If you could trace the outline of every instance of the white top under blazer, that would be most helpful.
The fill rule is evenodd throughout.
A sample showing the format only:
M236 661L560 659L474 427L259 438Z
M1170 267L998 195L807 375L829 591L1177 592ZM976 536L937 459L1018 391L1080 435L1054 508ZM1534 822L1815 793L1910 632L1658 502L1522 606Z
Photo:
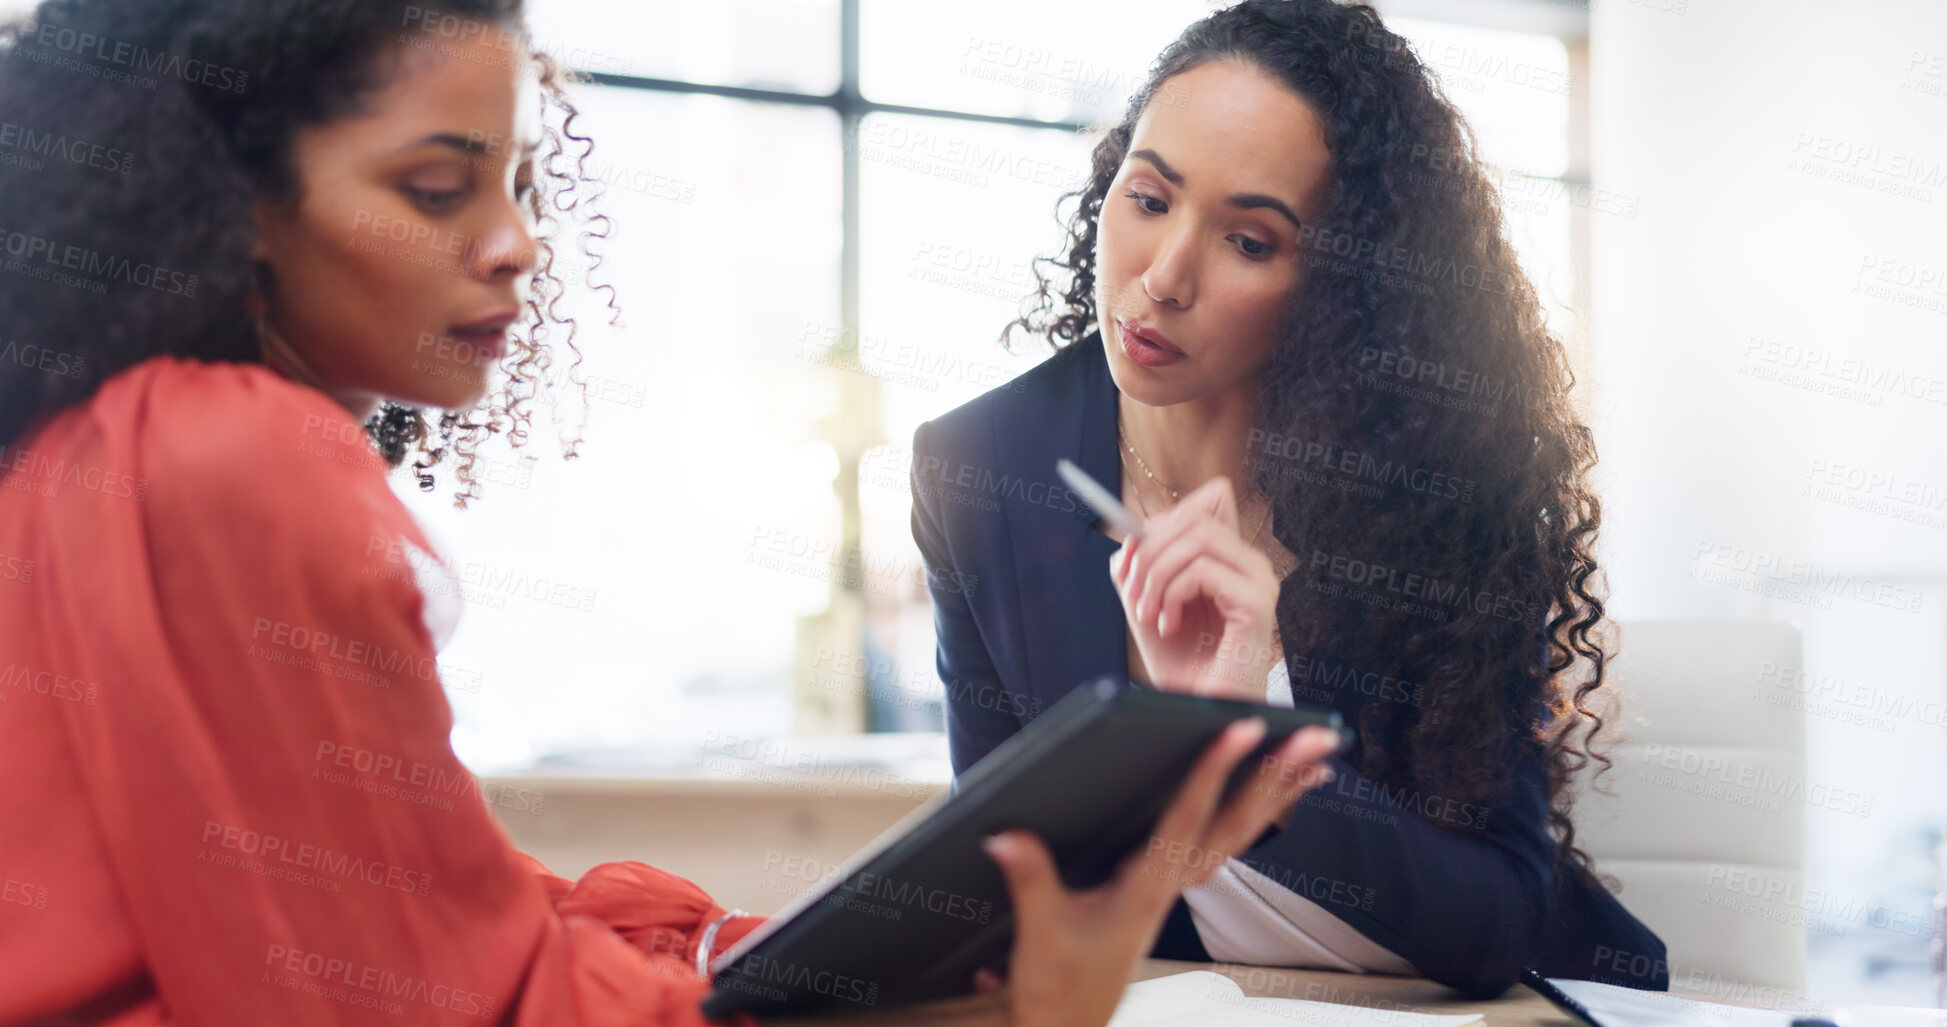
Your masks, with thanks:
M1183 893L1202 943L1214 960L1233 963L1340 971L1416 975L1415 969L1401 957L1372 941L1314 901L1283 886L1233 857L1207 882ZM1285 708L1295 705L1286 662L1278 660L1268 676L1267 705Z

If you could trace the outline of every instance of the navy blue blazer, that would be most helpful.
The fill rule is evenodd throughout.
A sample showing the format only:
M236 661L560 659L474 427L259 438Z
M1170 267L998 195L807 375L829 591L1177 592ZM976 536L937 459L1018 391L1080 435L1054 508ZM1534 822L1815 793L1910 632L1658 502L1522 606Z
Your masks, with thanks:
M1099 336L1093 334L1011 381L918 428L912 443L913 532L925 561L938 638L937 669L947 689L946 719L956 776L1079 685L1106 674L1128 680L1126 626L1108 566L1117 543L1098 529L1096 517L1056 475L1055 459L1066 456L1113 490L1120 484L1114 385ZM1548 827L1546 777L1535 753L1517 758L1511 794L1490 809L1419 800L1360 775L1355 751L1333 763L1336 778L1302 799L1285 830L1270 830L1241 859L1281 885L1307 897L1437 981L1473 996L1498 996L1529 966L1547 975L1666 990L1665 950L1659 939L1586 875L1561 873ZM1154 949L1160 957L1208 960L1184 903L1179 901ZM1332 703L1355 725L1361 705L1378 698L1342 687ZM1333 690L1294 673L1308 698Z

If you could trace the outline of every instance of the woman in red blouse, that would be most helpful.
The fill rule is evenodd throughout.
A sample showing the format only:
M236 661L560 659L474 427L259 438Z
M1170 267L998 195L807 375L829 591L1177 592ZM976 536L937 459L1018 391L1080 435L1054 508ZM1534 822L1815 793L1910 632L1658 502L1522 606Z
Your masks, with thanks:
M0 1024L700 1023L697 949L714 925L714 952L748 932L692 884L637 863L607 864L570 883L514 851L482 801L425 803L379 782L472 782L447 743L452 720L433 662L453 620L426 582L443 567L384 477L415 448L423 487L443 457L492 432L524 436L534 383L573 331L551 309L562 288L535 228L602 227L576 202L585 155L548 62L528 54L517 0L467 0L440 8L352 0L67 0L0 34L0 571L0 981ZM992 843L1020 911L1009 993L1015 1023L1102 1023L1177 894L1223 861L1168 867L1149 856L1091 893L1064 890L1037 840L1009 832ZM1150 852L1236 853L1320 776L1327 737L1301 736L1233 803L1217 809L1220 782L1263 729L1254 722L1216 744L1172 804Z

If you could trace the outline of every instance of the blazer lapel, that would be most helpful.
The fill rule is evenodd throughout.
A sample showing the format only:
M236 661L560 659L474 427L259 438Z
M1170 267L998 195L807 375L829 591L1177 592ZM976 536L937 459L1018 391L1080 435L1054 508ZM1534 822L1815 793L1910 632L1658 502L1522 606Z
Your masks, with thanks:
M1092 335L1071 345L1093 349L1068 355L1078 363L1073 373L1059 375L1055 394L1019 395L1004 423L996 424L997 455L1003 471L1025 480L1024 499L1008 503L1010 536L1019 591L1020 636L1024 641L1030 716L1038 715L1077 686L1105 674L1128 680L1126 629L1118 595L1109 576L1109 558L1118 545L1096 527L1098 516L1061 481L1054 467L1057 458L1068 458L1112 491L1121 491L1121 466L1117 452L1115 405L1117 393L1098 337Z

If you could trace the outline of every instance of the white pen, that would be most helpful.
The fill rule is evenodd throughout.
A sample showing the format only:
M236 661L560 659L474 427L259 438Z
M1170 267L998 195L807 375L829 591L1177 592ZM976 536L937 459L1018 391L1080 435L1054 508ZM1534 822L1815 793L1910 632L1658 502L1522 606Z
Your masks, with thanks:
M1143 533L1143 524L1105 487L1072 462L1064 458L1057 461L1057 471L1065 483L1112 526L1121 530L1127 542L1139 539Z

